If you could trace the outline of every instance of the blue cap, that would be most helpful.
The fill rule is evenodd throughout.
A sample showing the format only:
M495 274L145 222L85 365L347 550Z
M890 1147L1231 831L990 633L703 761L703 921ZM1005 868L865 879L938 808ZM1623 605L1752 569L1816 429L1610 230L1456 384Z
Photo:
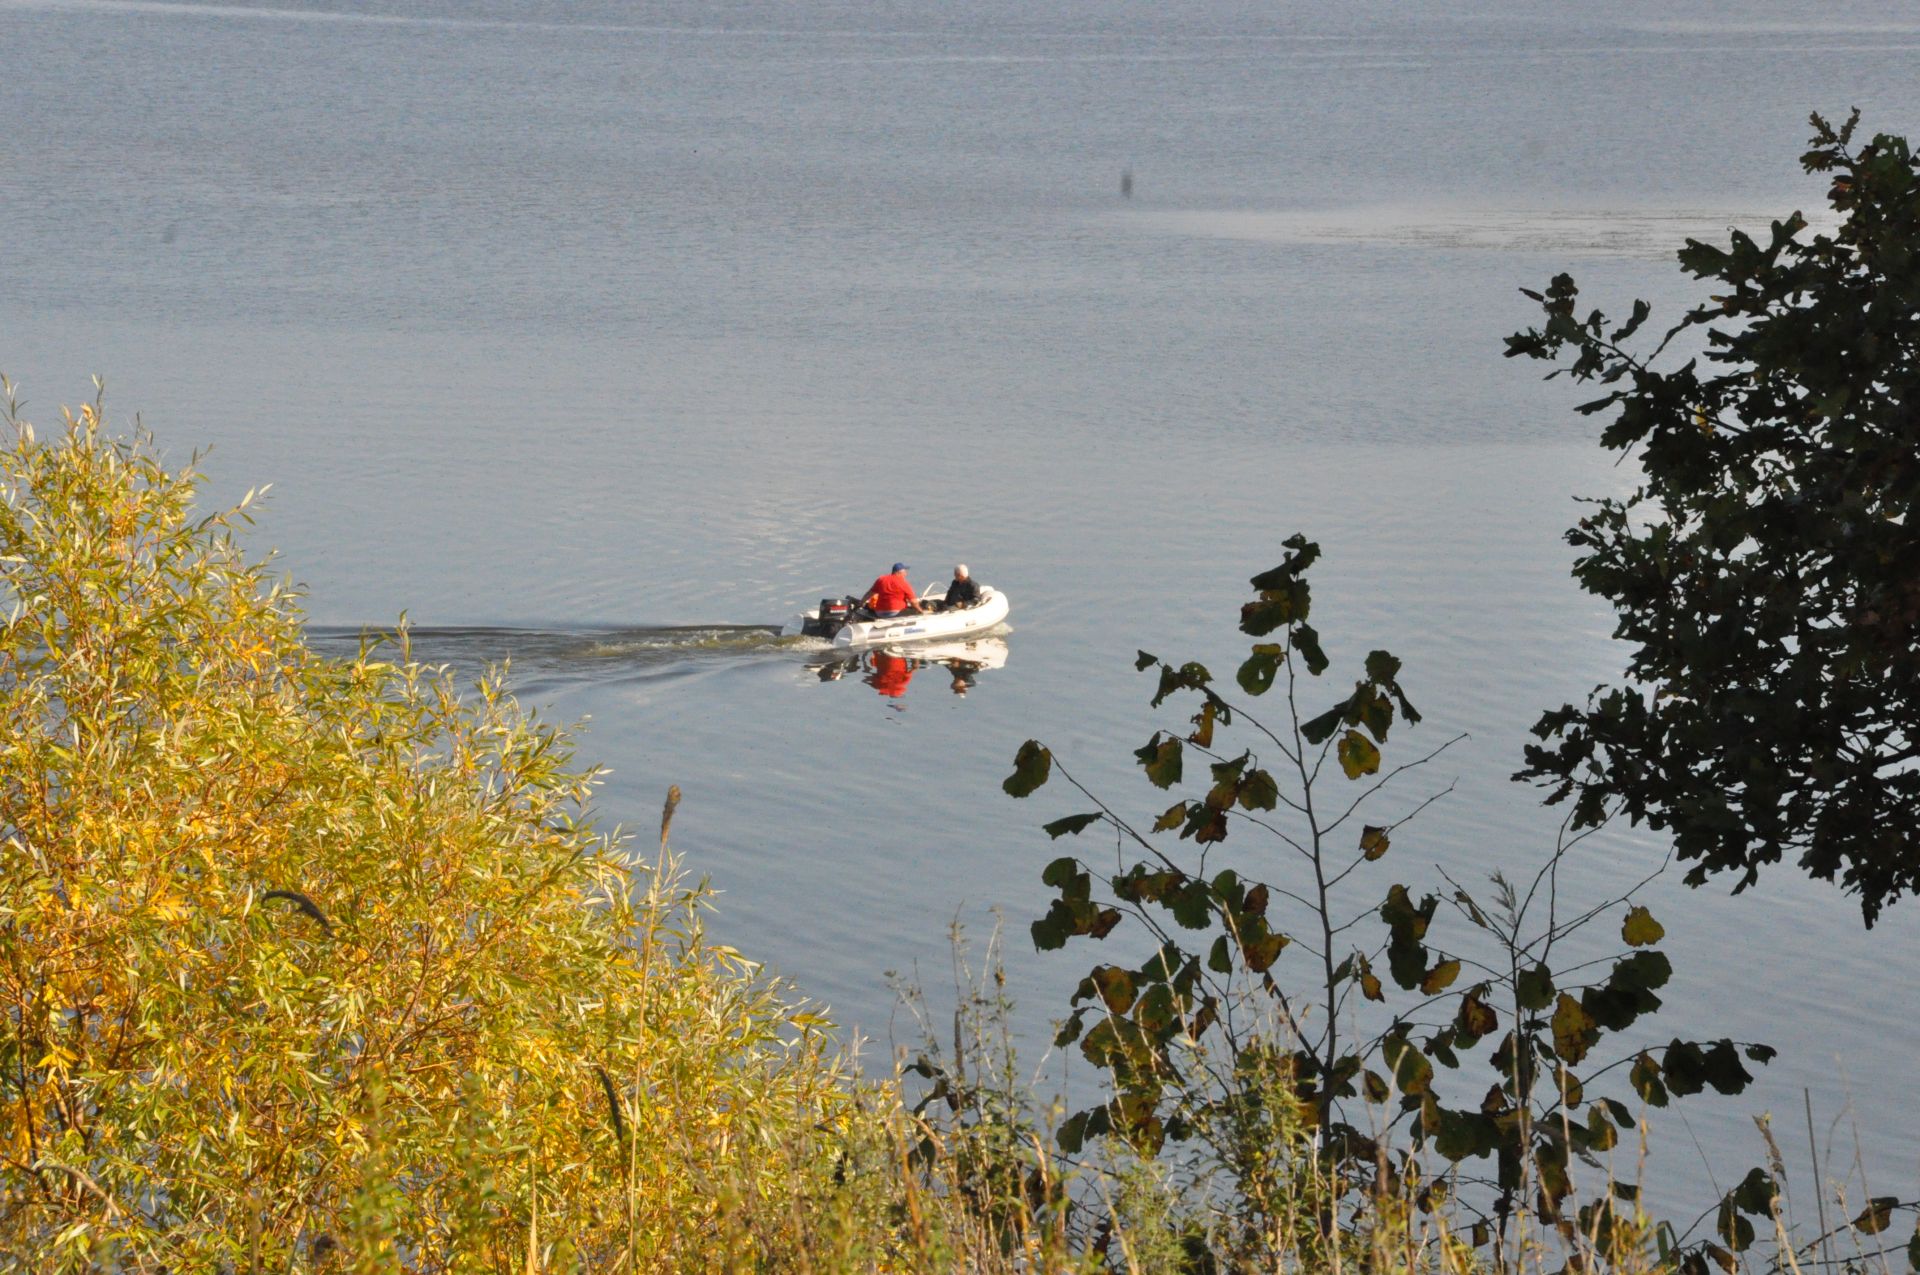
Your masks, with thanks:
M892 565L891 571L895 573L901 572L909 569L906 563L897 562Z

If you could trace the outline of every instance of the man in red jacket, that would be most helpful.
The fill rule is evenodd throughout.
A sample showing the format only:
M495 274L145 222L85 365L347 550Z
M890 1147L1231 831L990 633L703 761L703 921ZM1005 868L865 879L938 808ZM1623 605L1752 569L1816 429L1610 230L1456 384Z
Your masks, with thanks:
M878 578L869 589L861 603L879 617L886 618L911 612L918 613L924 610L905 574L908 568L904 563L895 562L890 573Z

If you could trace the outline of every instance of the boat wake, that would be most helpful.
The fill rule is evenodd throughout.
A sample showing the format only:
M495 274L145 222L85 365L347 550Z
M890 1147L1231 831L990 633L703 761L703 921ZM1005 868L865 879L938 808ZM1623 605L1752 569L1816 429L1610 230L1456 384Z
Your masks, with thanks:
M578 627L422 626L407 628L404 639L407 657L420 664L476 668L509 663L517 672L591 674L596 667L625 670L690 661L824 649L826 644L810 639L782 638L774 625L709 625L679 626L582 626ZM392 626L309 626L307 637L316 650L331 656L351 656L364 645L377 647L382 659L401 659L402 637Z
M756 665L787 664L800 684L862 682L897 703L917 671L944 668L951 692L964 697L981 673L1004 668L1008 655L1004 624L991 633L851 650L814 637L783 636L775 626L710 624L679 626L419 626L400 632L391 626L308 626L308 642L320 655L351 659L365 648L379 660L449 668L466 678L503 665L516 692L538 696L589 685L597 687L704 675Z

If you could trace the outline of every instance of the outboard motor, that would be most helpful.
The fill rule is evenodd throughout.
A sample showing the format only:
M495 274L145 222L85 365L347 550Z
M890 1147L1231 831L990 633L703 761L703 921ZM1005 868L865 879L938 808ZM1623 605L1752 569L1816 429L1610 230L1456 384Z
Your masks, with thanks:
M822 598L816 618L807 620L802 629L804 636L831 638L849 621L853 607L853 600L849 598L836 599Z

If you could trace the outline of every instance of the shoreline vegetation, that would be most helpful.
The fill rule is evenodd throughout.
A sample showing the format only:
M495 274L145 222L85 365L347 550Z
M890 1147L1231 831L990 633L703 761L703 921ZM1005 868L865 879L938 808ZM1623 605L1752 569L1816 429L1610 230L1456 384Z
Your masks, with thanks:
M1358 1158L1315 1154L1335 1142L1295 1066L1249 1045L1288 1039L1271 1019L1193 1072L1228 1060L1224 1086L1195 1085L1175 1104L1186 1119L1211 1124L1202 1155L1164 1156L1117 1124L1094 1129L1039 1099L1022 1077L1007 1026L1010 998L993 953L958 980L950 1047L923 997L910 991L926 1047L887 1078L864 1076L820 1009L702 930L709 893L685 873L668 840L678 789L645 849L598 832L586 816L596 776L573 761L564 733L518 706L494 675L468 688L411 660L404 633L336 661L306 648L297 598L238 544L254 497L206 518L192 513L198 474L163 470L147 437L116 438L95 402L42 437L9 410L12 444L0 457L9 618L0 636L0 699L6 709L0 992L8 1007L0 1231L4 1269L24 1271L1183 1271L1364 1268L1427 1271L1687 1270L1737 1262L1721 1241L1685 1242L1638 1210L1637 1188L1607 1171L1644 1155L1648 1113L1602 1116L1621 1152L1595 1164L1608 1205L1547 1225L1519 1207L1496 1247L1482 1199L1379 1129ZM1781 1150L1768 1141L1772 1169L1742 1183L1726 1226L1751 1270L1809 1270L1836 1241L1857 1264L1909 1202L1887 1197L1795 1253ZM1107 966L1093 974L1107 1023L1132 1023ZM1205 689L1198 666L1164 666L1178 690ZM1388 833L1369 826L1357 862L1380 859ZM1235 772L1233 802L1256 793L1269 781ZM1175 808L1206 821L1224 807L1205 799ZM1201 716L1231 722L1224 703L1205 696ZM1397 1098L1418 1069L1404 1062L1391 1084Z
M1233 677L1142 652L1137 667L1193 713L1135 750L1144 780L1174 803L1141 827L1029 740L1003 787L1019 800L1056 781L1094 808L1046 823L1051 840L1111 836L1118 855L1054 857L1031 938L1041 951L1097 952L1055 1037L1096 1069L1104 1100L1073 1112L1035 1092L1017 1060L994 942L960 974L951 1011L907 990L926 1040L883 1076L864 1071L823 1011L703 930L710 897L671 849L676 789L644 845L595 827L596 773L493 672L469 686L413 660L404 631L339 660L308 648L298 595L242 547L255 495L211 516L195 512L196 467L167 471L146 435L110 430L97 398L41 435L8 399L0 448L0 1004L0 1270L25 1272L1384 1271L1454 1275L1798 1275L1920 1269L1920 1199L1858 1195L1758 1118L1755 1166L1690 1226L1651 1217L1637 1185L1664 1108L1699 1091L1738 1094L1773 1053L1761 1042L1647 1035L1672 968L1634 880L1597 899L1562 898L1556 867L1611 817L1674 828L1679 859L1751 874L1758 865L1692 780L1718 771L1641 765L1674 730L1722 766L1753 759L1687 715L1712 697L1661 625L1740 598L1716 592L1784 538L1833 534L1862 606L1844 646L1803 638L1791 653L1842 659L1795 675L1851 695L1912 665L1913 557L1874 557L1912 539L1914 328L1920 324L1920 171L1897 137L1859 147L1818 119L1808 170L1833 173L1840 231L1798 247L1799 217L1720 255L1692 243L1682 261L1731 289L1673 329L1733 316L1704 343L1740 367L1720 381L1659 372L1625 347L1645 309L1620 328L1576 316L1571 279L1536 295L1547 324L1510 345L1612 388L1610 446L1641 446L1650 488L1574 530L1583 584L1613 600L1669 696L1655 730L1622 691L1546 715L1524 774L1570 802L1561 838L1514 880L1381 884L1398 831L1444 793L1417 784L1451 741L1405 746L1419 720L1396 657L1375 649L1345 691L1310 620L1314 543L1295 535L1237 618L1252 645ZM1819 739L1774 731L1780 800L1845 806L1800 860L1818 875L1871 890L1867 919L1905 888L1904 842L1857 858L1857 806L1902 799L1911 767L1875 767L1873 748L1908 749L1899 730L1853 737L1852 753L1885 794L1799 764ZM1823 304L1876 325L1874 349L1848 331L1827 352L1767 336ZM1811 493L1852 531L1773 518ZM1820 466L1867 458L1829 503ZM1783 382L1838 377L1853 387L1807 399ZM1736 813L1776 833L1758 799Z

